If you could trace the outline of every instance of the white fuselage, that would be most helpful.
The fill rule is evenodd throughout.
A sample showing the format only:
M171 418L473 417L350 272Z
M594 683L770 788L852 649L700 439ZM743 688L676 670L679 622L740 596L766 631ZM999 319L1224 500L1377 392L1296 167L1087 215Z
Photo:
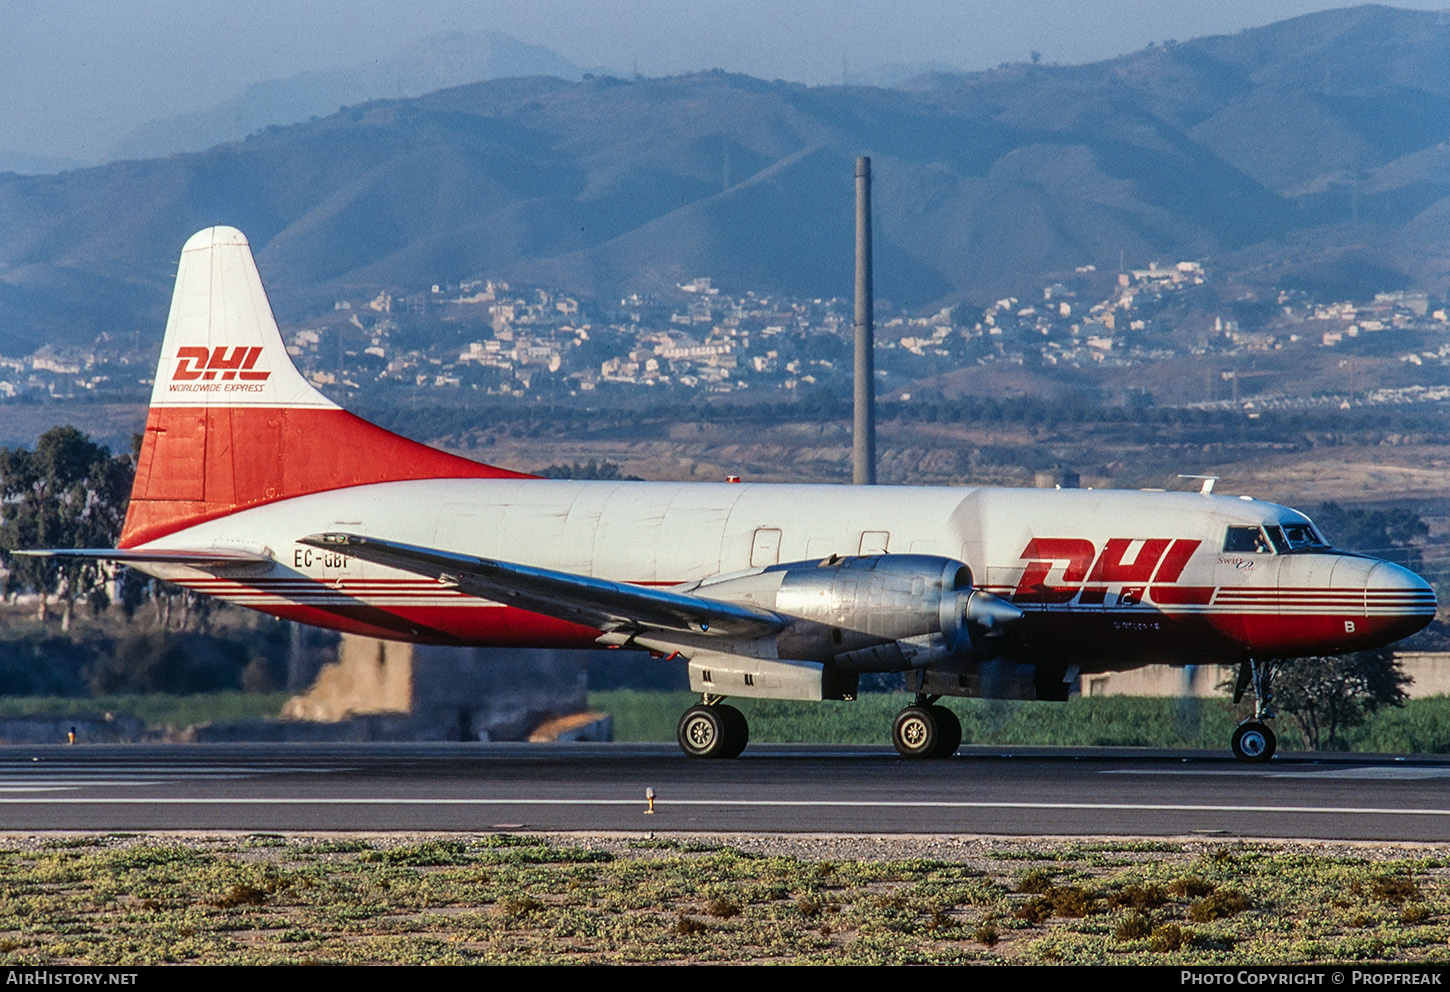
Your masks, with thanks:
M267 549L275 564L237 568L218 577L172 564L151 569L193 588L278 615L383 635L444 642L588 646L594 632L462 595L433 581L297 543L300 537L324 531L347 532L581 575L652 585L673 585L785 562L879 553L939 555L968 563L978 586L1009 599L1029 614L1017 639L1034 651L1072 651L1082 660L1137 662L1156 651L1166 661L1232 660L1252 652L1317 653L1378 643L1408 615L1420 626L1435 603L1422 580L1396 565L1338 552L1307 555L1224 552L1225 527L1307 519L1279 505L1226 496L1122 491L443 479L365 485L278 501L182 530L152 543L153 548L239 545Z

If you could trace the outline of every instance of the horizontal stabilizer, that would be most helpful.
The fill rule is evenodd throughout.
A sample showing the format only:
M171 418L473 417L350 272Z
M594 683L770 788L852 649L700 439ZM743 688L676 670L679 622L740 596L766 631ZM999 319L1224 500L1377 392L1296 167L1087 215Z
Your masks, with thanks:
M214 548L188 549L51 549L17 550L14 555L63 559L78 559L112 561L124 564L179 564L202 568L233 565L271 563L274 559L264 552L235 548Z
M368 561L431 578L469 594L552 617L611 631L664 630L739 638L762 637L782 630L786 621L773 612L707 598L427 548L346 533L324 533L301 538L298 543L351 555Z

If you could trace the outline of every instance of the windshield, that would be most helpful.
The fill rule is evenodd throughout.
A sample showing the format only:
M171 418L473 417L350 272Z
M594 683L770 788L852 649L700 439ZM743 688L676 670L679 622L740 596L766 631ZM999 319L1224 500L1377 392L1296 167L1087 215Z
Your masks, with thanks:
M1327 550L1330 546L1309 523L1284 523L1280 528L1270 527L1271 536L1276 531L1281 530L1288 550L1322 549Z
M1262 528L1255 526L1231 526L1227 529L1223 551L1235 553L1274 553L1281 554L1306 551L1331 550L1330 546L1310 523L1287 522L1276 524L1267 524Z

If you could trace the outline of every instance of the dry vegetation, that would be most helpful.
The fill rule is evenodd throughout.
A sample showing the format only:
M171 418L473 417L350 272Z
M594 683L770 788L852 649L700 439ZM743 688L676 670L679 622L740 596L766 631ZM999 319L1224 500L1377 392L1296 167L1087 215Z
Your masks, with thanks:
M1450 959L1450 849L1169 842L1076 843L979 839L755 838L676 840L491 835L400 839L272 836L162 838L110 835L0 841L0 964L531 963L1185 963L1444 962Z

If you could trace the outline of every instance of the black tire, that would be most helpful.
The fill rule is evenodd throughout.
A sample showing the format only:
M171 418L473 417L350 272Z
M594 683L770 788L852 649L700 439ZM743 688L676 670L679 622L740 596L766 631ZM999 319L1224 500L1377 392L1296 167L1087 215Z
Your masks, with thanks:
M1249 721L1240 725L1234 732L1231 739L1231 749L1235 757L1241 762L1254 763L1266 762L1272 758L1277 746L1276 735L1269 727L1256 721Z
M940 705L934 705L928 708L937 718L940 738L932 755L935 758L946 758L955 754L962 741L962 729L959 719L951 709Z
M933 712L934 707L910 706L900 711L894 720L892 732L893 745L901 756L914 759L934 757L941 738L941 731L937 714Z
M742 753L749 741L749 727L745 716L735 707L725 704L720 704L715 707L725 720L727 746L719 756L726 758L738 757Z
M1060 665L1040 665L1035 669L1034 680L1035 695L1037 700L1063 702L1070 698L1072 686L1064 680L1067 669Z
M717 758L730 756L729 747L731 740L728 721L717 706L697 705L689 709L682 715L677 728L677 740L683 752L691 758Z

